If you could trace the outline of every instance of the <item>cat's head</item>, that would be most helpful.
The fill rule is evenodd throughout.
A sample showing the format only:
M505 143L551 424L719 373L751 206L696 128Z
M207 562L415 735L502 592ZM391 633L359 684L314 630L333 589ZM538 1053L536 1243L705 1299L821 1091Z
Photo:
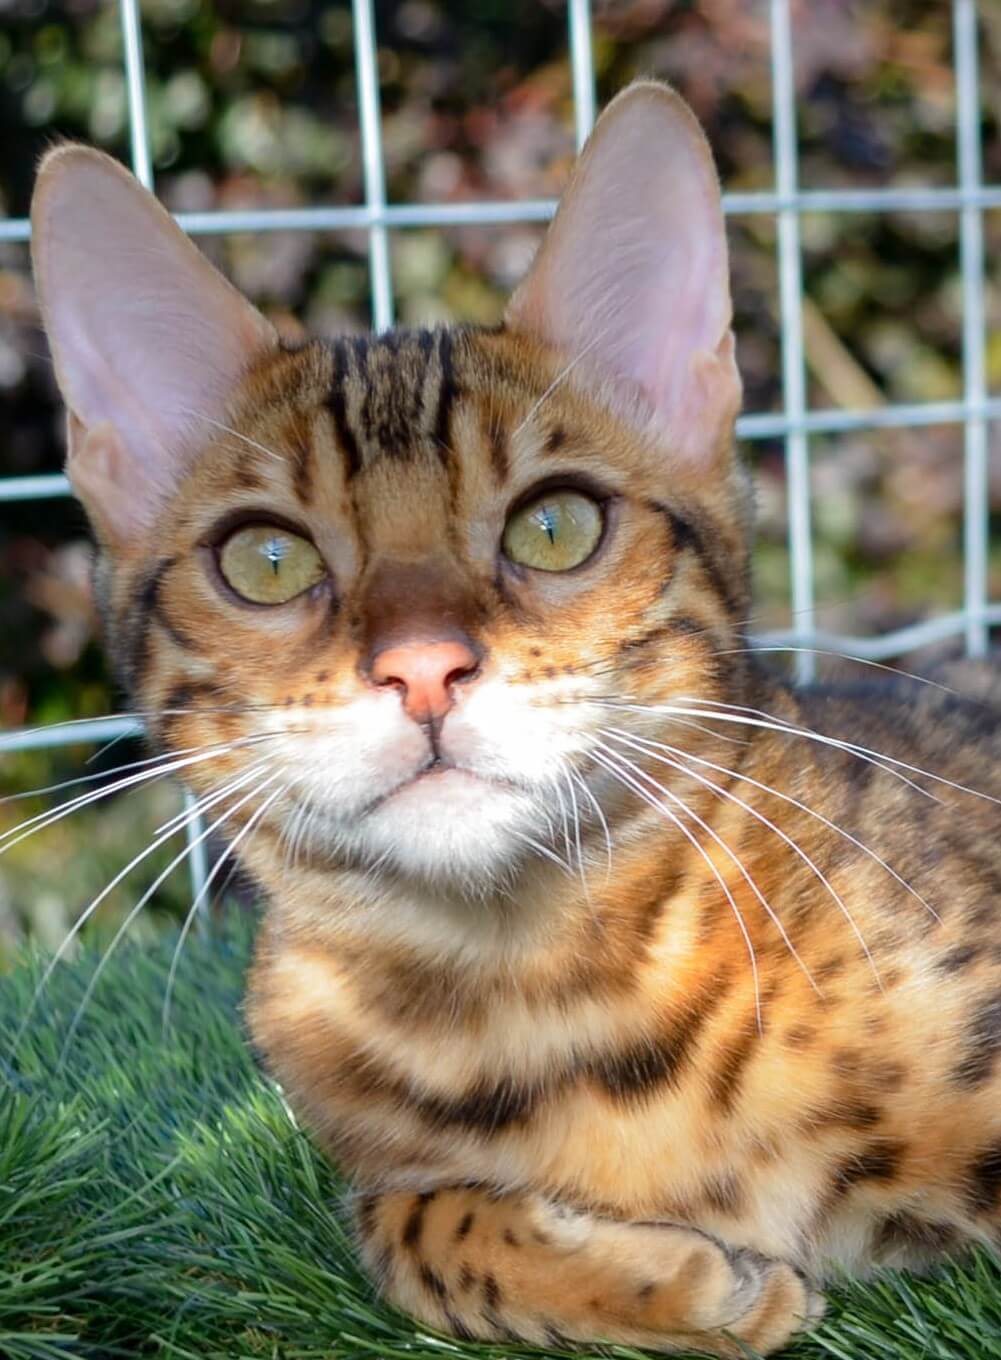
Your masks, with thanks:
M729 661L747 605L747 533L744 484L731 449L740 389L734 359L725 234L718 185L705 138L681 99L660 85L638 84L621 95L598 122L535 262L497 329L451 328L291 346L211 266L159 205L116 163L96 151L68 145L45 157L33 205L34 262L43 313L69 418L69 475L100 540L98 576L109 654L158 742L172 753L225 832L296 847L316 863L345 861L434 881L481 885L511 876L528 857L561 853L569 807L588 825L618 815L602 729L645 730L643 707L683 695L732 698Z

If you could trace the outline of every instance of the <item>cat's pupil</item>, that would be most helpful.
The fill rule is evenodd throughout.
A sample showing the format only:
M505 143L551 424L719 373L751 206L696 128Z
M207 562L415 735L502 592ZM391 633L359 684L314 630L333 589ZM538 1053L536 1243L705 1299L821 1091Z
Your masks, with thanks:
M274 575L278 576L280 565L288 551L288 541L279 538L267 539L261 549L262 553L271 566Z
M544 506L540 508L537 516L537 520L540 526L548 536L550 543L555 543L557 524L557 516L553 510L548 506Z

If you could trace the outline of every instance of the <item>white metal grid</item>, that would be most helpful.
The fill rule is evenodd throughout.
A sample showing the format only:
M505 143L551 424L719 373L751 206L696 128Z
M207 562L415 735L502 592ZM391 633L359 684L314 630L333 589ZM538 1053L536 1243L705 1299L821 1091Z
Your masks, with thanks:
M1001 418L1001 398L990 398L986 388L983 210L1001 207L1001 186L982 182L976 0L953 0L958 182L954 187L803 191L799 189L791 0L769 0L773 97L774 190L723 195L727 215L767 214L777 217L783 399L781 413L744 415L737 423L738 436L748 439L783 438L786 452L791 591L795 630L758 640L841 651L870 660L890 656L961 633L969 655L985 654L991 624L1001 624L1001 604L988 599L988 511L987 458L989 421ZM801 216L807 212L847 213L952 210L959 213L963 320L963 393L962 400L881 406L870 410L807 409L802 313ZM809 464L811 435L893 427L958 424L964 427L964 608L874 639L819 632L815 626ZM360 228L368 232L372 321L378 331L393 324L394 298L388 235L393 228L535 222L548 220L556 205L548 200L454 204L387 204L372 0L351 0L365 197L365 205L179 214L178 221L192 235L291 230L331 231ZM120 0L132 167L142 184L153 188L139 0ZM590 0L567 0L577 145L583 145L595 118ZM141 730L134 720L106 719L0 734L0 752L102 740ZM37 500L70 494L65 476L0 477L0 501ZM204 845L196 824L188 829L195 894L205 881ZM0 220L0 241L28 241L31 227L26 219ZM800 680L811 679L814 657L805 650L795 658Z

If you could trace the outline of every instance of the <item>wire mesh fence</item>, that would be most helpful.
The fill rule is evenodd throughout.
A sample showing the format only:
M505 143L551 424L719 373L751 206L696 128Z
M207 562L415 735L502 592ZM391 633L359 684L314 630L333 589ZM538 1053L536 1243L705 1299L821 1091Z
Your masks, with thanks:
M785 456L792 629L756 638L761 645L795 645L797 678L808 682L815 670L814 647L877 661L950 637L962 637L969 656L986 654L992 625L1001 624L1001 603L989 598L988 435L991 421L1001 419L1001 399L988 395L986 353L984 213L1001 207L1001 184L984 184L982 171L977 0L952 0L952 28L956 97L956 181L954 185L815 189L800 187L794 56L793 0L769 0L774 185L769 190L724 194L724 211L733 218L764 215L777 222L778 310L781 323L782 407L777 412L745 413L738 422L738 436L750 440L782 440ZM806 213L932 213L946 210L958 215L962 329L962 392L958 400L880 404L869 409L813 409L809 406L805 356L802 222ZM962 608L878 636L860 637L822 631L817 627L810 469L811 438L855 431L961 425L963 433L963 533L964 567ZM242 232L363 230L367 235L372 326L379 331L393 325L395 309L390 233L397 229L545 222L556 206L549 200L407 203L388 202L373 0L352 0L352 27L364 192L363 204L178 213L179 222L193 237ZM139 0L121 0L120 6L132 170L143 184L155 189ZM577 146L583 145L595 116L595 70L589 0L567 0L567 24ZM0 734L0 752L108 740L140 730L132 719L103 719ZM68 496L68 483L60 474L0 478L0 503ZM204 846L197 821L189 830L194 891L199 892L205 880ZM0 241L28 241L31 227L25 218L0 219Z

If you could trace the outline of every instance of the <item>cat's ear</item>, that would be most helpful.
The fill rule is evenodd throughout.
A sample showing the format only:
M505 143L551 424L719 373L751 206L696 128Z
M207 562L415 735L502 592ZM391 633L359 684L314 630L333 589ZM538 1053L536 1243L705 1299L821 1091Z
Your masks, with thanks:
M211 265L152 195L112 158L89 148L71 145L52 150L42 162L32 204L32 251L36 285L60 388L69 412L68 474L101 536L113 542L137 540L148 528L162 503L225 416L227 401L245 369L278 341L273 328Z
M728 438L740 401L740 383L734 359L726 236L718 180L707 141L696 119L680 97L663 85L643 81L628 88L609 105L592 133L530 271L511 299L505 319L512 328L530 333L564 350L579 374L605 375L605 390L614 392L616 378L641 391L659 430L675 456L703 467Z

